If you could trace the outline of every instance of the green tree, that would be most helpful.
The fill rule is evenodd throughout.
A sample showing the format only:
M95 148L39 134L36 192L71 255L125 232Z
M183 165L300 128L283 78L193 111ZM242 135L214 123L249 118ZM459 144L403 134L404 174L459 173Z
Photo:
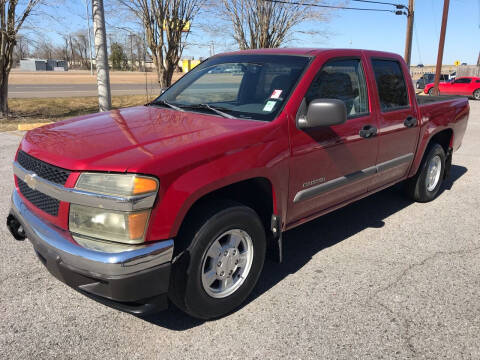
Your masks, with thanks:
M127 69L128 64L128 60L123 48L119 43L115 42L111 44L111 50L110 61L112 64L112 69L115 70L123 70Z

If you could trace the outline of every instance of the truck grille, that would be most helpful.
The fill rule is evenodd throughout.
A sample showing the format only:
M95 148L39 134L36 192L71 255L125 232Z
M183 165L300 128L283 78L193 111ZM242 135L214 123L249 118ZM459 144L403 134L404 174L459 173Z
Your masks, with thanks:
M17 158L17 162L25 169L33 172L43 179L62 185L65 184L71 172L67 170L51 165L33 157L22 151L19 151ZM17 177L19 190L24 197L35 206L41 210L53 216L58 216L58 212L60 201L31 188L23 181Z
M61 185L65 184L70 174L70 171L51 165L35 158L20 150L17 157L17 162L24 168L28 170L32 171L42 178Z
M59 207L59 200L55 199L36 190L31 189L25 182L21 180L17 176L18 185L19 189L23 196L35 206L45 212L53 216L57 216Z

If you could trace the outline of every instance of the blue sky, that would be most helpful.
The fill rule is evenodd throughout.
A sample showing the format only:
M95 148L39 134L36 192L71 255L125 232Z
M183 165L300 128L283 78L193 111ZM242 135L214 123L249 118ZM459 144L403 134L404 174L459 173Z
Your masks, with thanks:
M312 47L359 48L390 51L403 55L404 51L406 24L406 16L400 16L389 13L340 10L331 12L330 21L326 23L306 23L298 27L299 31L314 27L321 33L315 37L298 34L286 45L293 47ZM480 50L480 0L451 0L450 5L444 56L444 64L451 64L456 60L470 64L475 64ZM415 27L412 54L412 64L434 64L436 60L443 4L443 0L415 0ZM44 33L55 42L61 42L60 30L67 26L69 31L74 31L85 27L85 15L84 0L71 0L56 8L53 13L60 23L47 26L51 30ZM199 28L194 26L190 40L195 44L185 50L184 55L197 57L209 55L208 41L214 40L216 52L234 49L235 45L227 33L219 35L212 39L209 35L202 32ZM370 7L386 9L393 7L349 1L346 5L354 7ZM409 0L382 0L388 2L407 4ZM111 26L107 31L116 32ZM109 0L105 0L105 5L109 7ZM327 37L321 36L328 33ZM329 1L334 4L334 0Z

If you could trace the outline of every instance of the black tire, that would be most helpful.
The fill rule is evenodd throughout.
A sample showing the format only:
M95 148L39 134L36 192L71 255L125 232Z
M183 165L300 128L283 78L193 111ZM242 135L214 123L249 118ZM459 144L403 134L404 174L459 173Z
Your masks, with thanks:
M428 202L434 200L438 194L444 178L446 156L443 147L436 143L434 143L428 147L416 175L406 181L405 188L407 195L417 202ZM437 184L433 189L429 190L427 186L428 168L430 163L437 155L440 159L441 168L440 171L440 176Z
M183 232L175 242L184 245L185 249L177 258L172 265L172 269L169 296L170 300L180 309L193 317L205 320L213 319L226 315L240 306L255 287L263 267L266 249L266 241L265 230L259 217L253 209L238 203L227 201L213 204L209 203L190 217ZM249 234L253 244L253 259L251 267L246 278L239 288L231 294L222 298L211 297L205 290L202 284L202 266L204 257L211 244L223 233L233 229L240 229Z
M429 96L433 96L435 95L434 93L434 89L433 87L429 89L428 94ZM438 91L438 95L440 95L440 91Z
M478 89L473 92L473 96L475 100L480 100L480 89Z

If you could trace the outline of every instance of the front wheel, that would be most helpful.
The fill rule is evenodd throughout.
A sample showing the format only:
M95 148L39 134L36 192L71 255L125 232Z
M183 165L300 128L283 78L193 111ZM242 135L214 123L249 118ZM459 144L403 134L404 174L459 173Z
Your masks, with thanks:
M432 89L431 87L428 91L428 93L430 96L434 96L435 95L433 86ZM438 95L440 95L440 91L438 91Z
M412 199L418 202L428 202L433 200L438 194L444 177L446 156L443 147L438 144L434 144L429 147L415 176L406 182L406 192Z
M478 89L474 91L473 96L475 100L480 100L480 89Z
M185 312L194 317L207 320L220 317L231 312L241 305L254 288L263 267L266 249L265 230L259 217L253 209L237 203L229 202L220 207L209 207L200 212L192 222L190 230L185 233L179 241L189 244L183 255L184 259L173 264L170 292L170 298L175 305Z

